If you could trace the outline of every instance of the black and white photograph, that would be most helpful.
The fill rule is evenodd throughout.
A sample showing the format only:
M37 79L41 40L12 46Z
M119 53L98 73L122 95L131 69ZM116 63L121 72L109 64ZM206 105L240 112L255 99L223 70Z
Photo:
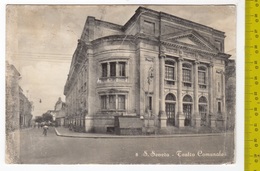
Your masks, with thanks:
M6 6L6 18L5 103L5 164L56 164L106 164L117 165L121 164L202 165L232 165L236 163L236 113L237 13L237 7L233 5L156 5L50 5L45 4L31 5L18 5L12 4Z

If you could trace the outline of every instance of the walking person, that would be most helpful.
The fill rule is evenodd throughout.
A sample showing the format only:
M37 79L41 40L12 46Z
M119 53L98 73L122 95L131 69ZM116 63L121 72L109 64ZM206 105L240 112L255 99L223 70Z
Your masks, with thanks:
M46 136L47 136L48 125L47 127L46 123L43 127L43 135Z

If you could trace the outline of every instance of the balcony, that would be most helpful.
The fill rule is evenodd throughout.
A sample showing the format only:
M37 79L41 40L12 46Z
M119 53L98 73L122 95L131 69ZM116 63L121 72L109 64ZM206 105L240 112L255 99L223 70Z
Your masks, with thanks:
M103 77L99 78L98 83L113 83L117 82L121 83L124 82L122 83L127 82L128 82L128 77L121 76L119 77Z

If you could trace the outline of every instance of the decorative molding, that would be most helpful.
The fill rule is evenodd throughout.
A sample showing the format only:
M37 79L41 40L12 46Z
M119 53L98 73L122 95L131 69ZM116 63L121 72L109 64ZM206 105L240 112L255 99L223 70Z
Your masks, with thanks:
M154 62L154 57L145 57L145 61L152 62Z

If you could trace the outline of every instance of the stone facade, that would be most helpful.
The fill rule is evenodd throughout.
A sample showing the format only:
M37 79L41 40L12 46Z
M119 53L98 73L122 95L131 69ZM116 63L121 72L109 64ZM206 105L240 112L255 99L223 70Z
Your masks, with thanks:
M93 17L87 17L83 31L72 59L71 65L64 91L66 98L68 122L81 127L87 132L106 132L114 127L115 116L135 116L144 122L143 127L161 128L172 127L182 128L186 127L199 128L225 128L227 118L225 94L225 66L230 55L224 53L224 32L168 14L140 7L124 26L98 20Z

